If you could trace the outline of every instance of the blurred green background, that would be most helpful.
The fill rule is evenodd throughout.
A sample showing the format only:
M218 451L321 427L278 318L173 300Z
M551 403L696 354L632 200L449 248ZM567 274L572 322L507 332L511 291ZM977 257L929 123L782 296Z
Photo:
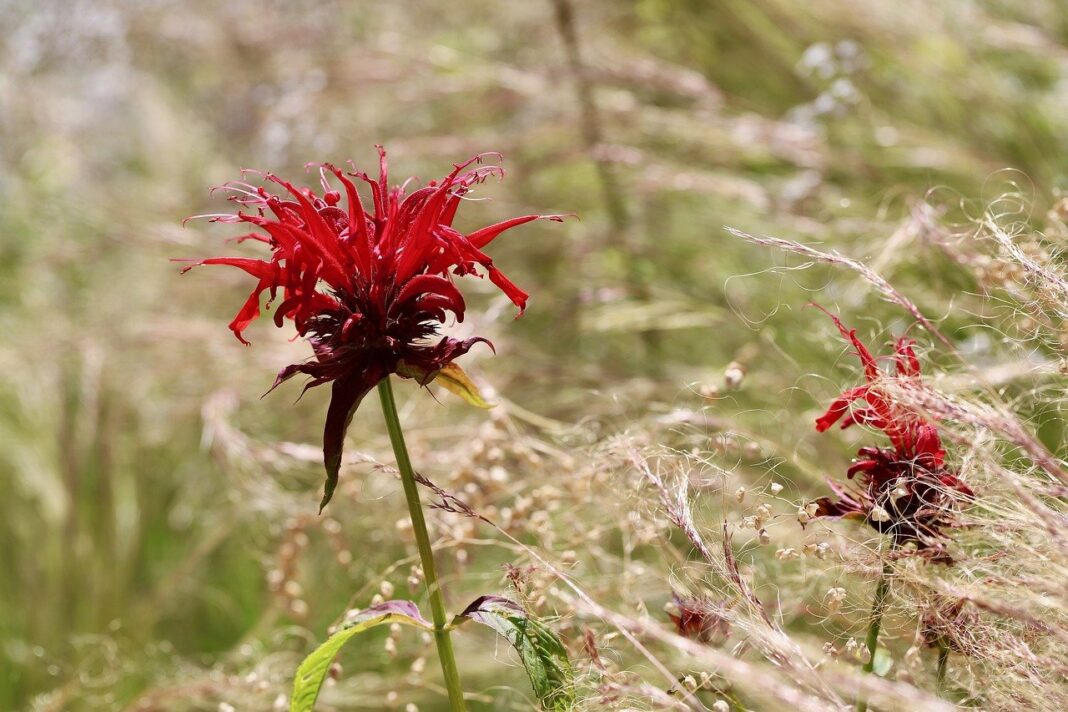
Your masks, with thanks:
M296 386L259 399L280 367L304 356L306 347L263 321L248 331L254 347L242 348L225 327L251 286L234 270L201 270L180 278L169 259L224 254L233 229L182 218L227 208L207 190L251 166L299 179L305 162L327 160L373 167L375 142L387 145L393 176L437 177L477 151L501 151L508 177L485 186L461 218L467 229L525 212L575 212L580 221L526 225L493 244L495 262L533 297L522 320L483 284L471 282L473 330L494 340L499 355L473 354L468 369L526 418L494 422L445 396L438 405L408 384L399 389L416 457L430 476L469 492L453 466L477 456L468 447L516 428L548 446L500 455L510 483L478 494L498 514L535 489L581 477L585 448L608 431L694 405L694 384L714 382L732 360L748 369L747 384L713 413L807 461L849 455L812 437L809 416L849 372L833 370L842 350L825 321L802 305L811 300L873 318L858 321L865 333L907 325L904 317L841 273L768 271L792 261L728 237L723 225L829 246L874 263L935 317L946 317L949 299L967 316L975 282L938 247L899 231L930 192L965 216L1010 186L1020 190L1041 219L1064 183L1068 134L1068 4L1053 0L1001 1L573 0L441 2L0 1L0 398L0 709L272 709L299 660L354 597L364 606L385 577L405 596L411 546L396 482L370 465L353 464L325 522L314 516L321 476L317 450L326 393L311 392L295 406ZM347 657L337 707L378 709L415 700L425 709L441 708L442 698L407 671L426 645L406 638L396 659L373 634L368 648ZM525 708L523 672L494 663L491 641L461 642L467 688L481 692L484 709ZM464 594L502 590L508 551L472 544L445 567ZM597 521L588 491L546 545L545 531L518 521L516 534L587 561L590 555L568 520ZM390 462L376 406L368 401L350 431L349 448ZM818 469L792 473L799 492L819 487ZM963 341L971 317L948 316L945 329ZM647 592L653 609L668 593L667 583Z

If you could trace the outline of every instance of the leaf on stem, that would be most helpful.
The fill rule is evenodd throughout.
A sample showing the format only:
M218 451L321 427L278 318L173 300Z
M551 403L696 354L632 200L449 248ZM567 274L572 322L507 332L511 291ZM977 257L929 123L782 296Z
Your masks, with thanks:
M290 706L290 712L309 712L313 709L323 683L332 662L339 651L351 638L364 631L379 625L397 623L411 626L428 631L433 631L433 625L424 619L414 603L406 600L390 600L358 612L303 661L296 672Z
M454 363L450 363L439 370L432 373L411 364L402 362L398 365L397 372L400 376L413 379L423 385L434 382L460 397L469 404L484 409L493 408L494 404L487 402L482 396L477 386L460 366Z
M509 599L493 595L477 598L454 620L453 625L457 625L469 619L489 627L505 638L516 650L529 677L534 692L545 710L566 710L571 708L574 702L574 694L571 686L572 670L566 649L559 636L543 623L527 615L523 608Z
M878 646L875 651L873 669L874 674L880 677L886 678L894 663L892 654L886 647Z

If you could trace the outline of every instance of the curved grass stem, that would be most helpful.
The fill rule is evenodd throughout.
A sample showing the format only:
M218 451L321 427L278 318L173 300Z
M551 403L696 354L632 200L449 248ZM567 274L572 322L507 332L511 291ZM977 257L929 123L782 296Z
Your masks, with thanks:
M400 474L424 574L434 624L436 648L453 712L466 712L463 693L450 636L442 592L437 579L431 545L420 501L418 487L403 436L392 388L389 376L378 383L378 389L384 416Z

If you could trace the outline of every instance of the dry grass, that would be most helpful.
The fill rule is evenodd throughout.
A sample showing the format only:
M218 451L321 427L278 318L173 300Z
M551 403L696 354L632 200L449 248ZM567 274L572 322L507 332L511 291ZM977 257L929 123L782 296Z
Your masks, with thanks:
M862 694L874 709L1068 709L1068 478L1065 447L1068 364L1068 200L1061 195L1068 61L1058 3L754 2L723 5L645 0L626 6L605 2L415 4L168 2L0 3L7 34L0 47L0 406L0 566L0 708L46 710L285 710L294 667L349 611L388 597L421 599L422 577L380 413L370 401L354 420L337 497L320 518L322 395L282 389L260 400L279 367L305 356L306 346L265 325L249 330L254 348L239 347L224 326L247 287L237 274L178 278L169 258L216 254L224 229L179 226L183 217L220 208L206 190L247 166L298 175L306 160L373 160L372 143L386 143L397 173L431 175L479 150L503 151L508 180L483 187L479 216L577 212L582 220L500 241L493 257L534 299L519 322L475 283L468 318L455 334L491 337L500 355L470 354L464 365L498 407L474 412L445 392L398 388L412 458L425 479L427 511L451 610L484 593L506 593L549 622L568 642L580 709L846 710ZM809 521L809 505L843 476L858 445L883 444L871 430L816 435L813 418L859 374L844 342L811 301L837 312L882 354L902 332L918 339L926 380L883 383L898 402L938 422L952 468L977 493L951 534L952 566L894 552L874 530L853 522ZM320 702L327 709L445 709L432 643L409 631L379 630L343 652ZM487 633L463 630L456 643L473 710L530 710L533 698L514 656ZM871 600L882 567L890 566L890 602L880 639L885 676L860 674ZM682 636L671 620L683 605L707 616L708 626ZM936 682L939 641L950 647L945 685Z

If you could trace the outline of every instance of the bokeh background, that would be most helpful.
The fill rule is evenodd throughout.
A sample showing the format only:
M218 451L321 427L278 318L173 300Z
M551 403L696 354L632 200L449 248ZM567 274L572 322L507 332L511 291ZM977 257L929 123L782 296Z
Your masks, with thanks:
M522 320L488 286L473 280L469 330L492 338L498 354L472 353L466 367L502 404L492 415L400 385L400 398L416 462L432 478L470 498L516 536L562 560L608 604L662 616L674 565L642 540L642 502L631 481L598 464L596 448L620 433L710 448L745 478L764 482L772 465L795 496L818 493L825 469L848 461L849 448L811 433L811 417L853 372L829 321L803 305L813 300L842 311L876 342L911 322L851 276L827 267L795 272L801 261L732 238L723 225L811 243L871 261L972 352L1002 348L971 329L980 313L975 277L921 229L933 203L963 222L1006 190L1018 191L1028 220L1044 221L1064 182L1068 136L1068 5L1055 0L832 1L576 0L438 2L5 0L0 5L0 569L0 709L284 709L291 671L349 605L365 606L383 583L406 596L414 552L397 483L376 404L368 401L353 424L343 488L323 519L315 515L321 476L318 447L326 394L286 387L260 400L279 368L304 356L306 347L265 321L252 327L246 349L225 328L251 286L237 271L204 269L180 277L172 259L225 254L230 228L182 218L227 209L209 190L248 166L299 178L310 160L374 165L376 142L388 147L393 176L436 177L477 151L503 152L507 179L484 186L461 220L468 229L527 212L577 213L579 220L523 226L494 243L494 261L533 297ZM443 708L432 649L414 636L397 636L395 655L382 631L341 657L342 672L322 698L337 709ZM500 538L455 516L432 512L453 608L479 593L508 590L508 565L531 563ZM530 708L524 674L491 639L477 634L459 641L465 683L483 709ZM532 573L527 603L560 622L579 660L582 633ZM1039 419L1040 436L1057 447L1064 423L1053 413ZM612 657L623 668L633 653L623 645ZM789 565L766 557L764 574Z

